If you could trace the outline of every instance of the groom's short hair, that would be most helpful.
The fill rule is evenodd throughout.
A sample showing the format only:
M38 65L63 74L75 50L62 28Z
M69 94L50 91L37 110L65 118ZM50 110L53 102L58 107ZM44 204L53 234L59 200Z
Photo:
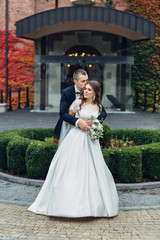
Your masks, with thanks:
M80 74L81 75L87 76L88 75L86 71L83 69L78 69L74 71L76 72L73 73L73 80L76 79L74 80L78 80Z

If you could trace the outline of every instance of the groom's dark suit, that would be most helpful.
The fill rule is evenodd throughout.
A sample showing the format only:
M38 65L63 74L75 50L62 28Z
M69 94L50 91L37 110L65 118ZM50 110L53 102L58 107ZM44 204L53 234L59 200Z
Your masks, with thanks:
M59 139L61 128L63 121L65 121L71 124L71 125L75 125L75 124L78 119L78 118L72 116L68 114L68 111L70 106L76 98L75 87L74 85L64 89L62 92L60 103L60 119L59 119L54 131L54 132ZM103 106L102 107L102 112L99 116L98 119L105 119L107 115L105 110Z

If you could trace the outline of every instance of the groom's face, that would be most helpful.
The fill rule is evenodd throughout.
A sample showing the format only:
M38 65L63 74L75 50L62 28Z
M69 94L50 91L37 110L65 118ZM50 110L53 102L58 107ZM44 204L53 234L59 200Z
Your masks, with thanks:
M82 74L79 75L77 80L75 79L74 78L74 82L75 84L77 89L80 90L84 88L88 81L88 75L80 75Z

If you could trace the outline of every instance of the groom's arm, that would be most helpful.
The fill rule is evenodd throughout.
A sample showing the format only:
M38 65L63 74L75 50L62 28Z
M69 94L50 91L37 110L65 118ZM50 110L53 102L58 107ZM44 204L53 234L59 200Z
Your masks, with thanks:
M65 91L63 91L61 96L60 107L60 116L63 120L64 121L65 121L71 124L71 125L75 125L75 124L78 119L78 118L75 117L70 115L68 112L69 110L70 104L68 100L67 93L66 95Z
M102 107L102 111L100 115L98 116L98 120L101 120L102 118L104 121L107 116L107 114L103 106Z

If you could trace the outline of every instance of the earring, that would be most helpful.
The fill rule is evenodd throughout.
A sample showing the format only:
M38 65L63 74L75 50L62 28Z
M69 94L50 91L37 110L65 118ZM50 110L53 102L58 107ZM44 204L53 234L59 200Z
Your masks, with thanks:
M95 100L95 94L93 97L93 103Z

